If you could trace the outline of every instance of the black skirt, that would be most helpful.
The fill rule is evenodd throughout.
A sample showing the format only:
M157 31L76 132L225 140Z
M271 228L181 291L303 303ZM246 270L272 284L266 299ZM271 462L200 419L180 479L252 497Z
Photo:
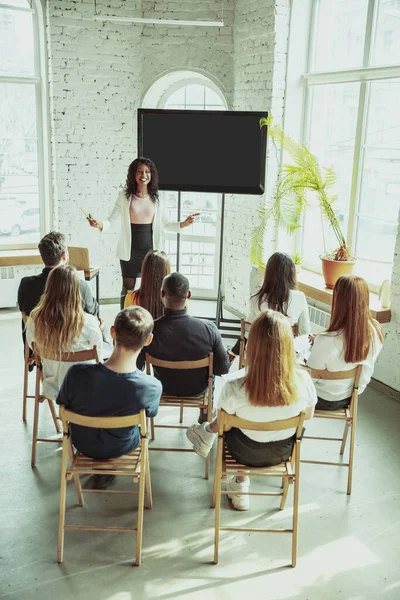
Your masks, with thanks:
M290 458L295 440L295 435L291 437L282 440L266 442L259 442L252 439L247 436L239 428L233 428L223 434L229 451L233 458L240 463L248 466L259 467L268 467L277 465Z
M131 223L131 255L129 261L120 260L121 270L123 278L136 278L141 276L141 269L144 258L149 251L153 249L153 224L135 224Z

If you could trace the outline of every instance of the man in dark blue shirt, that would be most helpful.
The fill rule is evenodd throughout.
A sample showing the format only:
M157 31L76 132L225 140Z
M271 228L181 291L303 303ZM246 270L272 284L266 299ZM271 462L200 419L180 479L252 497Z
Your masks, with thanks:
M118 314L111 332L115 345L112 355L106 363L93 365L79 364L72 366L65 377L56 401L72 411L87 416L123 416L136 414L144 408L148 417L153 417L157 415L162 388L158 380L141 372L136 367L137 357L142 347L149 344L152 340L153 320L149 312L141 307L136 306L125 309ZM122 455L136 448L140 441L138 426L111 430L88 428L72 424L71 429L72 443L78 451L94 459L111 459Z

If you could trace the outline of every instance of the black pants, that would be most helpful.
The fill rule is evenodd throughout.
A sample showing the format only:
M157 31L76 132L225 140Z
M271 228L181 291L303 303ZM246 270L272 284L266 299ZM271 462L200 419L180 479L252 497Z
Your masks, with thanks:
M267 467L277 465L290 458L295 440L295 436L283 440L267 442L258 442L250 438L237 428L233 428L224 434L228 449L233 458L240 463L248 466L257 467Z
M346 408L350 405L351 397L342 400L336 401L329 401L322 399L318 397L318 401L315 408L319 410L337 410L342 408Z

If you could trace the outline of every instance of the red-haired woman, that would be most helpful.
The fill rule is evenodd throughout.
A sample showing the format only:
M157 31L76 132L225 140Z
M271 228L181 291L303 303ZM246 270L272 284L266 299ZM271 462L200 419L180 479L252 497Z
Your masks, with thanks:
M140 277L142 263L147 253L153 249L163 249L163 229L175 232L192 224L197 214L189 215L183 222L170 222L166 213L160 203L158 189L158 172L154 162L147 158L140 157L136 159L129 165L125 188L120 191L114 207L108 218L102 222L94 219L89 219L90 225L103 231L107 230L111 222L121 216L121 230L116 253L120 261L123 283L121 294L121 308L123 308L127 290L134 290L136 278Z
M355 275L344 275L337 280L333 291L332 306L330 324L327 330L316 335L307 365L314 369L326 369L330 371L344 371L353 369L356 365L362 365L362 369L359 384L359 395L363 392L370 380L373 373L375 362L382 348L383 334L378 322L372 318L369 308L369 289L364 279ZM317 408L324 410L333 410L349 406L352 390L353 380L314 380L318 398Z

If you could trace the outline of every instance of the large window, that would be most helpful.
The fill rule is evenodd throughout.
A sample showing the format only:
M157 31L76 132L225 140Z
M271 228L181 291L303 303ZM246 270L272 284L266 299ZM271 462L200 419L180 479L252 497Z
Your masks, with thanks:
M216 298L217 294L220 244L220 232L222 199L221 194L190 192L181 193L173 192L164 192L167 209L171 220L183 220L189 215L196 212L201 212L195 224L180 235L165 232L166 250L171 258L172 265L189 278L192 291L197 297L210 298ZM210 82L204 78L194 79L182 80L170 87L161 100L159 107L167 109L214 110L226 110L226 104L220 91Z
M378 285L391 276L400 202L400 0L315 0L313 6L307 71L304 78L306 93L304 128L304 141L317 156L323 166L334 168L337 175L337 191L336 212L345 236L358 260L356 270L372 284ZM326 223L322 223L319 211L315 205L306 215L303 229L302 250L306 267L317 269L324 246L331 250L335 249L335 241Z
M48 188L46 184L47 158L48 154L46 128L47 113L45 104L47 96L42 93L45 83L42 75L44 48L44 37L42 16L40 2L21 0L7 0L6 4L0 2L0 247L31 247L36 245L48 223L48 213L45 209L48 198Z

